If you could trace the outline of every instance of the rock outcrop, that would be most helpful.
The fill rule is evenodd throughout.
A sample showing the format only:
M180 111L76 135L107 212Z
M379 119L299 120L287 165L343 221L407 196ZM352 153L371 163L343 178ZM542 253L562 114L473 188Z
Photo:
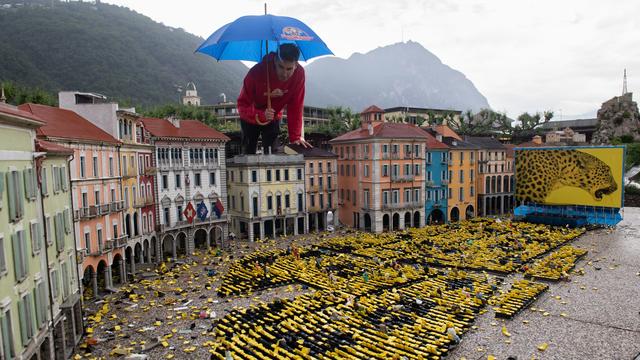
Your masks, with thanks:
M597 112L598 125L592 139L592 144L610 144L612 139L616 138L631 137L635 141L640 141L640 114L638 108L637 103L632 100L632 93L627 93L621 96L617 96L603 103L601 108Z

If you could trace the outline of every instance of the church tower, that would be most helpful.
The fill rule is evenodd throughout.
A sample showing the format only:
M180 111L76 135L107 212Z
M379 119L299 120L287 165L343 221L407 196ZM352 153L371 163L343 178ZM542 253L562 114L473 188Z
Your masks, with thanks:
M201 98L198 96L196 87L194 83L193 82L189 82L186 87L185 94L182 98L182 101L183 105L197 106L201 106L200 105Z

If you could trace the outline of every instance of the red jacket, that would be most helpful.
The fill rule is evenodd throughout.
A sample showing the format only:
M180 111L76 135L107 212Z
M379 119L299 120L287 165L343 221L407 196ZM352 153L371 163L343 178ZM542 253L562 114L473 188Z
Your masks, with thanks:
M286 82L281 82L277 77L275 65L275 53L269 53L269 74L271 94L271 106L275 113L276 119L280 120L282 116L282 109L287 106L287 122L290 142L294 142L302 137L303 122L302 117L305 92L305 73L303 67L298 64L292 76ZM267 105L267 75L265 59L250 69L244 80L243 86L237 101L238 110L242 121L253 124L257 124L255 120L257 114L261 122L266 122L265 111Z

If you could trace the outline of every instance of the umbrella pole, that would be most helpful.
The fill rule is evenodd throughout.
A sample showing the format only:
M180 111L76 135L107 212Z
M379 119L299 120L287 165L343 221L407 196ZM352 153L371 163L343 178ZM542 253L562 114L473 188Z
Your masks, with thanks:
M266 55L267 75L267 109L271 109L271 92L270 88L269 63L269 59L268 54L269 56L268 47L268 40L264 43L266 43ZM265 5L265 10L266 8L266 3Z
M269 68L269 64L268 57L269 53L268 48L268 39L265 43L266 50L265 53L267 55L266 62L267 60L266 66L267 64L267 109L271 109L271 93L270 89ZM265 1L264 6L264 10L266 16L267 14L267 4Z
M267 56L265 57L266 65L267 88L267 109L271 109L271 92L270 88L269 71L268 47L268 40L266 40L265 43L265 52ZM265 125L269 123L265 118L265 122L260 121L258 114L257 113L255 118L257 125ZM266 11L266 3L265 5L265 13Z

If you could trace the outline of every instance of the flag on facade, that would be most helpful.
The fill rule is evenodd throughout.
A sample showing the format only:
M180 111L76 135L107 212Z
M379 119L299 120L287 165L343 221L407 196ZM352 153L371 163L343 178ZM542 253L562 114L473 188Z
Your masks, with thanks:
M203 221L206 219L209 213L209 212L203 200L202 202L197 205L197 215L200 220Z
M196 215L196 212L191 202L190 201L183 212L184 216L185 216L188 223L192 223Z
M222 203L218 198L213 209L212 209L218 218L219 219L223 213L224 212L224 208Z

